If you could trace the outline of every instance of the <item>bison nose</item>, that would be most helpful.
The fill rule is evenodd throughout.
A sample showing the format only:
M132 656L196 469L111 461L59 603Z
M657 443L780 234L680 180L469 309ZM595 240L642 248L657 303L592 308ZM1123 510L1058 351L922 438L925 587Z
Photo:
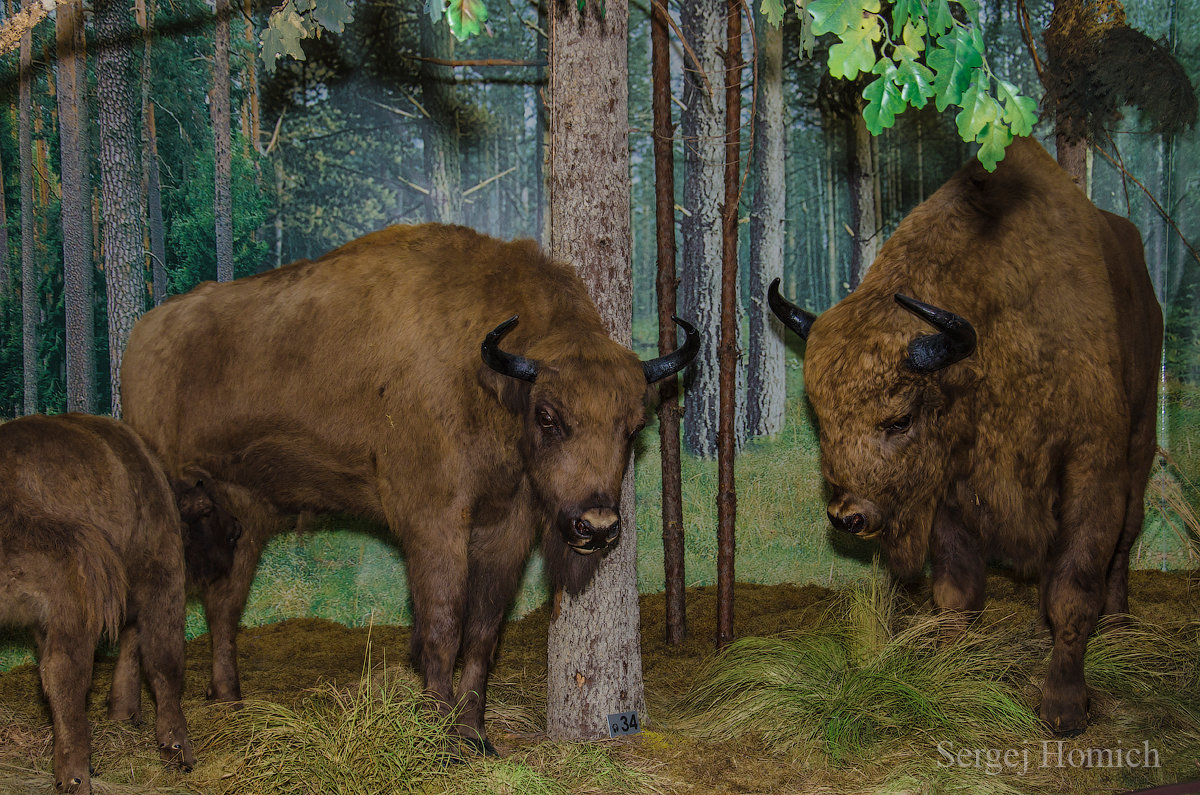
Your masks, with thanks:
M576 547L582 551L593 551L604 548L615 542L620 533L620 515L610 509L592 509L584 513L574 521L573 526L576 534L582 543Z
M845 516L838 515L828 510L827 514L833 527L839 530L850 533L857 534L862 533L866 527L866 517L860 513L855 513Z

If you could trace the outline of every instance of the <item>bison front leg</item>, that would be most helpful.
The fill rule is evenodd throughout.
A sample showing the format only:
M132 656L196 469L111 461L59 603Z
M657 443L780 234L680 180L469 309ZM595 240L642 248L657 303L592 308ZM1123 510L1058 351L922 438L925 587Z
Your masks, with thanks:
M517 589L532 540L529 536L533 521L517 511L507 522L495 527L475 528L472 534L465 623L463 633L463 666L458 689L458 701L460 708L457 731L478 751L486 755L497 755L496 749L486 737L485 718L488 678L494 658L503 617Z
M966 530L960 511L952 505L942 505L935 516L930 545L933 599L936 610L945 615L946 621L942 626L941 639L948 642L956 639L965 631L968 624L983 606L985 587L985 573L986 563L977 539Z
M1106 577L1125 518L1125 493L1104 486L1113 482L1093 467L1069 467L1064 483L1058 539L1052 545L1041 583L1042 608L1053 635L1051 658L1042 691L1041 718L1054 733L1067 736L1077 735L1086 729L1088 700L1084 672L1084 660L1088 638L1095 626L1105 598Z
M72 632L51 626L45 635L38 638L40 679L50 707L54 732L54 774L56 791L70 793L90 793L90 731L86 716L86 700L92 677L93 657L98 637L81 630Z

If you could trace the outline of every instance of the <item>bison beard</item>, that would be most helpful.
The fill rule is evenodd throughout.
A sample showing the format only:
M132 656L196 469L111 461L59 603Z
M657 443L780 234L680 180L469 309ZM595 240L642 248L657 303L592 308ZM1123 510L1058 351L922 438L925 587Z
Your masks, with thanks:
M587 586L603 552L621 532L614 511L633 438L643 425L647 385L684 367L699 346L695 329L680 321L688 339L678 352L646 362L611 340L574 269L546 258L531 241L499 242L461 226L391 227L351 242L324 256L223 285L205 284L145 314L132 331L122 367L122 400L127 420L145 436L174 477L191 468L206 471L205 485L244 527L229 574L207 584L203 596L214 649L210 697L240 699L234 635L261 549L271 535L289 527L288 515L303 511L348 513L387 524L404 549L413 607L413 657L443 709L459 706L457 733L481 750L490 751L483 724L487 678L501 622L539 531L551 586L576 592ZM462 669L456 693L452 675L460 659Z
M1042 691L1041 716L1055 733L1076 734L1086 727L1088 698L1082 668L1086 642L1101 613L1126 613L1128 554L1143 522L1143 494L1155 452L1156 375L1162 340L1162 317L1143 260L1140 236L1128 221L1098 210L1035 141L1016 139L992 175L972 162L902 221L855 292L817 318L783 299L773 283L767 299L782 321L807 340L804 383L819 424L823 471L833 493L827 511L834 527L865 537L878 537L894 571L915 575L930 559L935 606L964 618L983 606L986 562L996 559L1041 572L1041 608L1053 634L1053 651Z
M75 414L31 416L0 424L0 570L0 624L32 626L37 644L41 682L51 709L54 732L54 773L58 792L90 793L90 735L85 710L95 648L102 634L120 640L120 655L109 699L109 719L128 720L139 717L142 682L139 668L144 665L157 707L156 736L163 759L190 769L194 760L180 703L184 669L184 565L180 521L174 496L160 467L131 429L112 419Z

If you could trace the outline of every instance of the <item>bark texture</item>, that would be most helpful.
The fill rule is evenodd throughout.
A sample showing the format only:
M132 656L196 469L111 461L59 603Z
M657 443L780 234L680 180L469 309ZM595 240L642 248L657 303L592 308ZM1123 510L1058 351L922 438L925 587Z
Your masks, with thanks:
M459 105L454 86L454 75L451 67L422 60L420 67L422 95L427 116L424 120L424 146L426 173L430 181L426 207L426 220L447 223L459 223L463 221L461 161L460 152ZM420 23L422 52L426 57L447 60L452 59L453 51L448 26L441 22L433 23L427 15L422 14Z
M550 42L548 107L550 133L549 180L551 222L550 249L554 256L575 264L614 339L628 346L631 341L632 293L628 142L627 3L608 1L604 15L590 2L581 14L574 3L553 2L550 9ZM591 586L577 597L563 593L559 613L550 624L548 650L548 733L555 739L586 740L607 737L607 714L634 710L645 720L636 580L636 533L633 508L632 461L624 480L621 510L622 538L602 563Z
M214 137L214 208L217 282L231 281L234 277L233 234L232 224L230 70L229 54L230 40L230 0L216 0L215 11L213 85L209 103Z
M67 411L91 413L94 394L94 323L92 303L93 289L91 250L90 181L88 177L87 136L86 67L83 32L84 20L82 4L75 0L59 5L56 15L57 85L61 172L61 214L63 254Z
M763 15L758 15L756 24L759 55L753 165L756 177L750 222L749 329L747 372L747 436L771 436L783 429L785 410L785 383L783 327L768 308L765 299L768 287L773 279L782 278L785 231L785 127L783 113L782 77L783 28L770 25Z
M138 71L132 44L136 38L127 4L109 0L99 0L95 5L95 27L98 40L97 81L104 263L107 293L113 416L120 417L120 364L130 332L144 305L141 185Z
M18 136L20 179L21 274L23 357L23 410L25 414L37 413L38 383L38 338L37 333L39 306L37 294L38 281L35 269L34 246L33 166L32 161L32 33L27 31L21 38L19 58ZM26 2L27 7L33 6L33 2Z

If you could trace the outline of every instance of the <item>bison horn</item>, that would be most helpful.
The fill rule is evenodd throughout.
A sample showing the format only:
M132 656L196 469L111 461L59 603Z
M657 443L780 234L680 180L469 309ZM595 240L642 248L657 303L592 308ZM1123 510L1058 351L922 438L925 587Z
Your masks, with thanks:
M775 278L770 285L768 292L768 303L773 313L790 329L803 339L807 339L810 330L816 316L802 309L783 298L779 292L780 278Z
M674 351L661 357L642 362L643 369L647 383L652 383L677 373L685 367L695 357L700 345L700 335L696 328L689 323L676 316L672 316L672 320L684 330L686 337L684 344Z
M482 359L489 367L498 373L533 383L538 375L538 366L535 361L518 355L505 352L498 347L499 340L518 323L518 316L514 315L487 334L481 346Z
M898 293L894 299L903 307L940 330L939 334L921 336L911 341L908 347L907 366L917 373L931 373L964 359L975 350L977 339L975 330L969 322L953 313Z

